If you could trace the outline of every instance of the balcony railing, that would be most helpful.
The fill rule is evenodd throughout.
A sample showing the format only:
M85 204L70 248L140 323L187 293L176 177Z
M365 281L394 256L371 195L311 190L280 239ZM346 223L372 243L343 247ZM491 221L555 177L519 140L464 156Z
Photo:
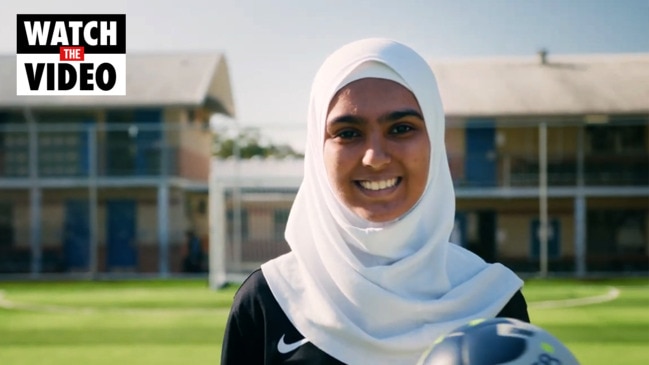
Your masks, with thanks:
M185 168L195 160L195 155L183 152L181 135L191 129L171 128L148 124L106 124L101 125L67 124L40 124L32 131L24 124L0 126L0 179L39 177L43 178L134 177L179 176L183 173L181 166ZM613 154L591 154L584 152L580 163L577 153L560 153L550 150L548 158L548 185L553 186L575 186L580 182L587 186L649 186L649 151L645 150ZM455 185L463 187L525 187L538 185L539 179L539 162L537 153L517 154L506 154L491 152L487 154L449 154L449 162ZM204 153L204 159L209 158L209 153Z
M581 165L575 156L567 156L557 155L549 156L547 167L548 185L553 186L576 186L580 180L584 186L649 186L649 153L638 152L613 155L585 155ZM529 155L495 154L493 156L451 155L449 161L454 182L457 186L472 187L525 187L539 185L539 163L538 158Z
M177 128L167 128L149 125L109 125L99 128L94 125L47 125L41 125L34 131L30 131L26 125L3 126L0 130L0 178L27 178L31 176L43 178L118 177L134 177L177 176L181 173L179 163L183 148L180 144L180 136L185 130ZM204 154L208 159L209 151Z

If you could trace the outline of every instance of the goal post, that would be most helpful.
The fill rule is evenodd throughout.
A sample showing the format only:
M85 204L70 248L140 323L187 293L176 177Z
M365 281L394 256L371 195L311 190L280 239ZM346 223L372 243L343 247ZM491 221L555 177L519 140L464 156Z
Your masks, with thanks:
M231 159L216 159L212 161L209 184L209 286L213 289L218 289L229 283L240 283L264 262L289 251L284 235L286 223L290 209L302 179L303 163L301 159L282 159L269 158L241 160L237 161Z
M226 253L227 234L226 225L226 210L224 189L222 184L217 179L216 172L212 169L209 179L209 285L211 289L218 289L223 287L227 282Z

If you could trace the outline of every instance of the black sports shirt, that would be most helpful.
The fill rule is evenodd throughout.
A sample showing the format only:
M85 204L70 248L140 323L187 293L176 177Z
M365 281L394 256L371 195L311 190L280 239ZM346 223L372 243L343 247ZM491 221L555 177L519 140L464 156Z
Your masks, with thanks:
M261 270L258 269L248 277L236 294L234 300L226 328L223 342L221 365L239 365L320 364L344 364L324 352L306 340L291 323L275 299ZM512 317L529 323L526 301L519 290L496 317Z

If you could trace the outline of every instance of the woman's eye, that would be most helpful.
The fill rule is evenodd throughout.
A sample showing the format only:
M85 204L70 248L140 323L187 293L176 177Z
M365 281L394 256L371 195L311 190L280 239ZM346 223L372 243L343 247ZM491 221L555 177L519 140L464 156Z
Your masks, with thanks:
M412 126L405 124L400 124L393 126L391 130L391 133L396 134L401 134L406 133L414 129Z
M344 130L336 134L336 137L338 137L342 139L351 139L356 137L359 136L359 133L353 130Z

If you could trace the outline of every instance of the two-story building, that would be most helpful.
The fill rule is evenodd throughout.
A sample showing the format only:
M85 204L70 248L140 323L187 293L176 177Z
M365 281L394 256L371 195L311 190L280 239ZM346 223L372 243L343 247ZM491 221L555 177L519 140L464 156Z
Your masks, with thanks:
M649 54L550 56L542 51L537 57L463 60L430 63L438 78L447 117L447 147L457 193L457 239L489 260L501 260L520 270L538 269L539 244L538 231L541 204L547 204L548 226L548 251L551 269L578 272L606 270L649 269L649 233ZM544 171L548 189L540 186Z
M476 252L489 261L498 260L519 271L535 272L540 270L540 220L547 222L547 268L551 271L573 272L582 275L591 272L649 270L649 250L649 54L631 54L554 56L542 52L538 56L484 59L434 60L430 64L437 77L446 116L446 145L457 197L456 225L450 240ZM301 161L251 161L215 160L214 164L213 209L226 212L213 215L213 249L217 251L219 242L227 242L216 256L224 258L228 273L247 272L263 261L288 250L283 240L284 223L302 173Z
M0 56L0 273L27 273L74 272L94 274L105 272L167 273L181 271L187 231L191 231L200 239L207 240L207 190L212 143L209 121L214 112L234 117L235 113L226 59L220 54L128 54L126 68L126 96L16 96L16 56Z

